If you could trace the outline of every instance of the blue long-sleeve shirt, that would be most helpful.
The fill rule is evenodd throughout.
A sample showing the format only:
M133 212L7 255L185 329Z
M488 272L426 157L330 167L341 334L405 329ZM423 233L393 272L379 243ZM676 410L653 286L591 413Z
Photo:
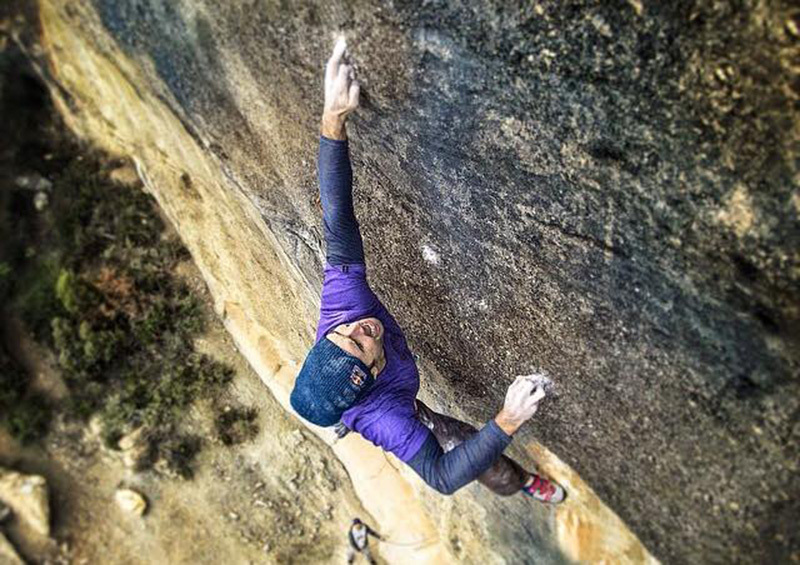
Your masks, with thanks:
M401 328L368 286L362 240L352 201L352 170L347 142L321 137L318 166L327 262L323 287L320 321L318 325L317 340L323 339L335 326L368 317L378 317L384 325L384 345L386 364L370 390L359 402L344 413L342 420L345 425L380 447L395 454L410 466L431 486L439 492L450 494L475 479L492 466L512 439L492 420L477 433L445 454L434 435L417 419L414 403L419 387L419 374Z

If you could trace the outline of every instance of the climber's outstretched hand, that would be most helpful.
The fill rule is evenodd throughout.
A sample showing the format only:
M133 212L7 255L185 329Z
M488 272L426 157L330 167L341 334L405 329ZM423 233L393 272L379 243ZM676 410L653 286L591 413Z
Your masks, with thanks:
M544 388L529 376L518 376L509 387L507 391L503 408L494 420L508 435L513 435L521 425L536 413L539 403L545 396Z
M330 58L327 63L325 71L325 88L324 107L322 125L322 135L336 139L346 139L344 125L349 114L353 112L359 105L360 86L356 80L353 66L347 63L347 47L345 38L341 35L337 40Z

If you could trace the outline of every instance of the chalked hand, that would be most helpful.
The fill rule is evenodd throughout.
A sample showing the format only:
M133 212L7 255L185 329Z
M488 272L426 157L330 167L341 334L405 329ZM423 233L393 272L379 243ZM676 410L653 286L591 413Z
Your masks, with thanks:
M340 36L337 40L331 56L326 65L324 84L324 108L322 124L322 134L333 139L347 139L344 127L347 118L359 105L360 85L355 79L355 72L353 66L347 63L347 45L344 37Z
M545 391L543 386L539 385L529 376L518 376L509 387L507 391L503 408L495 419L496 423L509 435L513 434L522 424L533 416L537 411L539 402L545 397Z

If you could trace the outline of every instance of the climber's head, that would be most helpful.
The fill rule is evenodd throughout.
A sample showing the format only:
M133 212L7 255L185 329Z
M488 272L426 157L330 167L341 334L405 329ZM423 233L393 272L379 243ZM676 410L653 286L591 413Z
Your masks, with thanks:
M334 327L325 338L318 341L309 353L297 378L290 399L291 405L300 416L320 426L330 426L339 422L343 413L358 402L374 383L375 379L386 364L383 343L384 327L377 318L366 318Z
M354 322L337 326L325 337L346 352L364 362L370 369L372 375L376 378L385 365L385 358L383 344L384 327L379 318L362 318Z

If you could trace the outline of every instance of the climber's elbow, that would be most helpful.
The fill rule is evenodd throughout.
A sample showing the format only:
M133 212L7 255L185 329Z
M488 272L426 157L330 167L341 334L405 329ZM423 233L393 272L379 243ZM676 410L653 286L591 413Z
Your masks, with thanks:
M446 485L439 490L440 493L447 496L453 495L458 489L459 491L459 487L450 485Z
M452 495L476 476L465 473L463 468L452 464L452 455L447 457L432 434L412 459L408 461L408 465L420 476L427 485L439 493L446 496Z
M441 494L448 496L453 494L463 485L456 484L453 482L448 480L440 475L436 477L432 480L428 482L429 486Z
M456 489L450 488L445 485L440 485L436 483L428 485L440 494L447 496L452 495Z

